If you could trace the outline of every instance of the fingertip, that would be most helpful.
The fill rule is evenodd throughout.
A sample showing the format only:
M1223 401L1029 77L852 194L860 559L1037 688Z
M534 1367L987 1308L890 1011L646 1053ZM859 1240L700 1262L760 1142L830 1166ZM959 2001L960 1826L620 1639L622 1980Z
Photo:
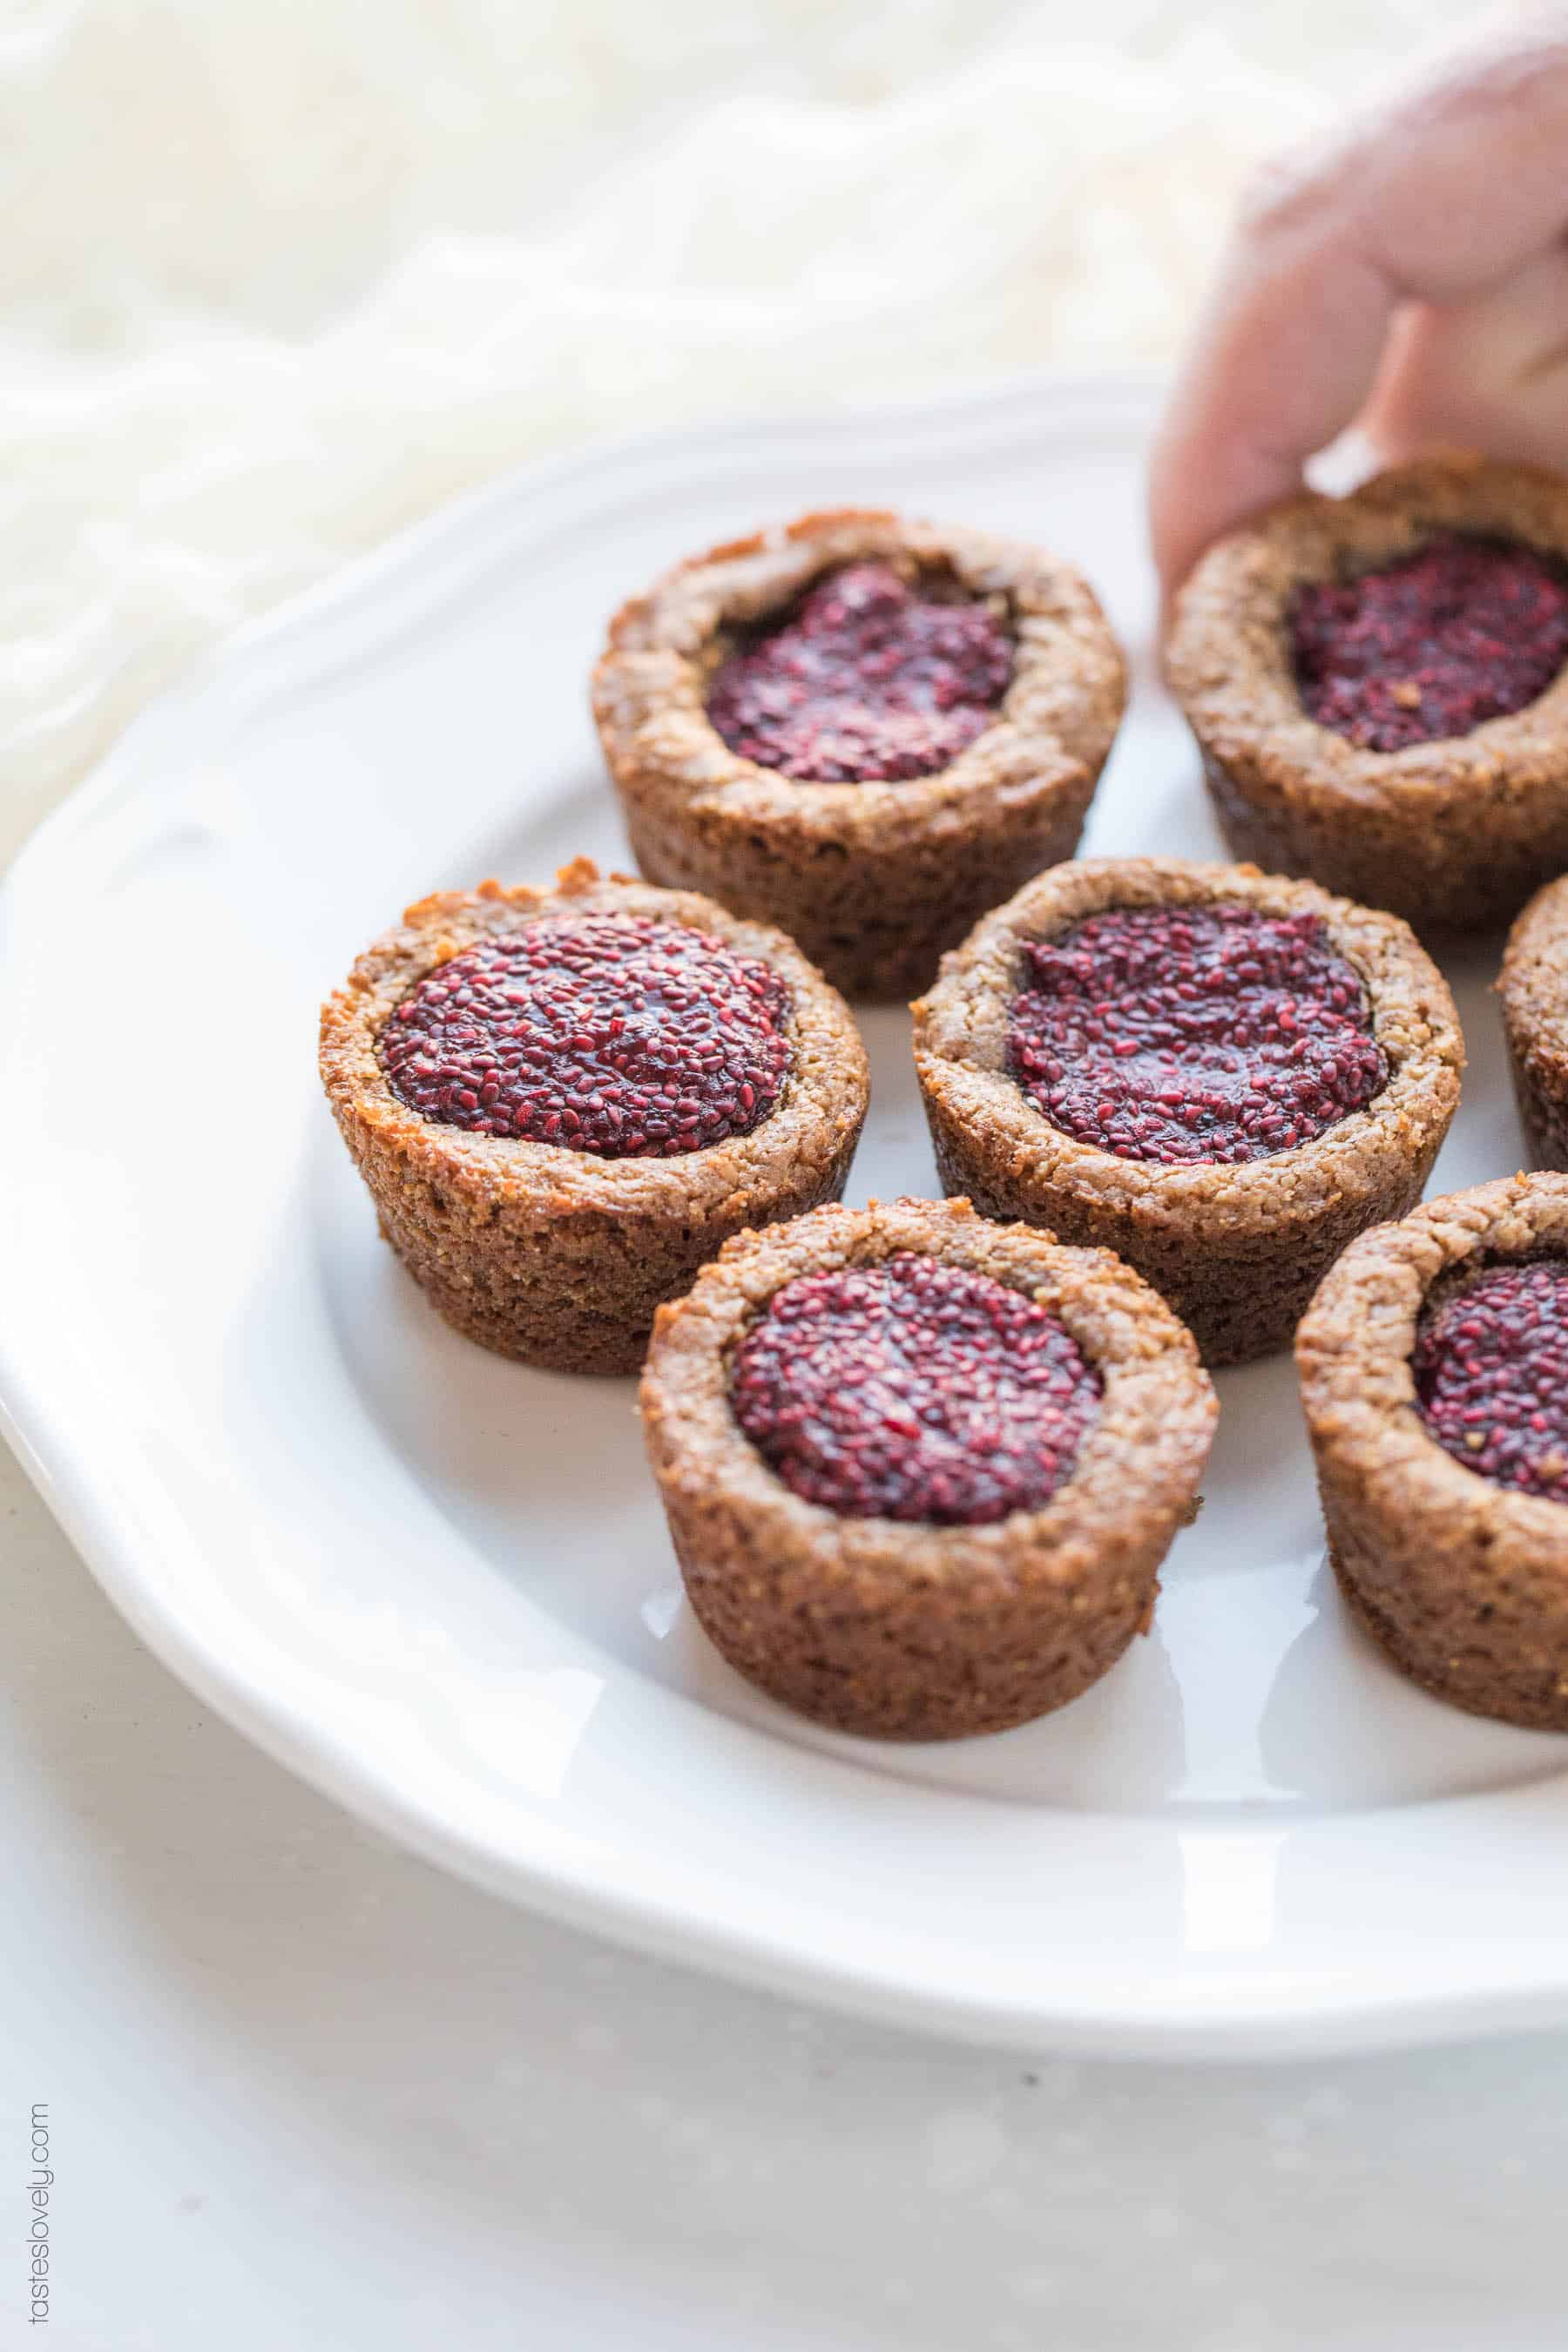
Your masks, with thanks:
M1221 415L1199 430L1184 430L1174 422L1157 438L1151 462L1148 509L1151 548L1160 584L1163 614L1168 623L1177 593L1204 553L1215 541L1305 486L1304 457L1256 447Z
M1176 593L1205 545L1204 500L1194 496L1183 438L1165 430L1158 437L1152 455L1149 478L1148 520L1151 551L1160 586L1163 626L1168 626Z

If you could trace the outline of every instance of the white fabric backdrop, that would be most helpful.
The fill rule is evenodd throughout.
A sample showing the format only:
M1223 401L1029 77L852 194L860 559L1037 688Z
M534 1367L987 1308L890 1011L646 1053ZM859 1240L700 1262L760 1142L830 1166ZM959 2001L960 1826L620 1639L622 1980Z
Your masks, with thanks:
M1157 358L1172 348L1194 301L1237 181L1259 152L1320 121L1417 41L1473 14L1464 0L1102 0L1089 12L1059 0L12 0L0 42L0 446L5 450L0 591L0 857L152 691L215 635L487 473L574 438L732 408L839 402L1054 359Z

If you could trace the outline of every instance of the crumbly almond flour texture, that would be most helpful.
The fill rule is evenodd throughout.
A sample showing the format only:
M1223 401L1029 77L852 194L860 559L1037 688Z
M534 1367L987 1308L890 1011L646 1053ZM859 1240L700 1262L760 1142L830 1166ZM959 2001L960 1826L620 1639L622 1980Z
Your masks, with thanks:
M855 1211L834 1206L730 1242L682 1300L660 1309L640 1391L648 1454L695 1614L730 1664L774 1698L826 1726L884 1738L940 1739L1003 1729L1066 1704L1103 1674L1151 1619L1161 1561L1194 1506L1218 1409L1190 1335L1147 1284L1108 1252L1063 1247L1035 1229L993 1224L963 1202L900 1201ZM914 1258L1019 1294L1060 1327L1100 1390L1091 1412L1079 1398L1071 1470L1042 1505L980 1523L923 1523L830 1508L795 1491L742 1430L733 1402L737 1360L781 1296L819 1277L879 1276Z
M1071 564L1013 541L855 509L814 514L687 559L616 614L592 685L595 717L640 867L652 881L705 890L738 914L778 923L849 997L901 1000L932 978L940 954L1030 874L1071 855L1126 703L1125 662L1092 590ZM904 599L882 632L830 610L813 637L813 596L868 572ZM825 644L835 709L797 710L792 698L802 678L821 688ZM856 698L851 681L855 628L864 628L871 691Z
M1113 1248L1162 1292L1194 1333L1205 1362L1242 1362L1285 1346L1326 1267L1366 1226L1404 1213L1419 1197L1458 1104L1465 1049L1452 998L1444 979L1404 923L1303 883L1228 866L1167 858L1075 861L1041 876L982 921L963 947L944 959L939 983L914 1008L916 1065L942 1181L992 1217L1037 1223L1067 1242ZM1247 909L1288 928L1304 922L1315 955L1348 970L1364 996L1366 1028L1386 1074L1380 1087L1342 1116L1317 1124L1321 1108L1334 1108L1321 1058L1306 1139L1241 1160L1138 1157L1117 1148L1116 1045L1159 1042L1107 1034L1106 1141L1093 1142L1053 1124L1026 1089L1015 1048L1019 999L1039 977L1035 943L1070 938L1113 909ZM1178 1056L1171 1087L1190 1108L1197 1081ZM1218 1126L1229 1150L1239 1129L1234 1118ZM1269 1098L1287 1132L1289 1106ZM1282 998L1269 997L1276 1033Z
M1311 877L1339 893L1399 914L1425 933L1471 932L1509 920L1535 889L1568 867L1568 672L1552 668L1552 651L1564 632L1559 580L1568 561L1568 478L1542 469L1448 455L1390 469L1343 499L1303 493L1212 547L1181 591L1165 656L1166 677L1197 738L1212 797L1231 849L1270 872ZM1522 553L1534 583L1514 579L1512 627L1496 564L1438 560L1466 541ZM1391 673L1381 688L1355 673L1376 659L1379 638ZM1507 651L1487 663L1477 650L1508 630ZM1359 580L1369 583L1354 614L1337 610ZM1425 599L1426 633L1398 606ZM1431 735L1430 728L1479 719L1462 733ZM1462 590L1470 597L1470 627L1455 611ZM1373 597L1372 574L1391 583Z
M657 889L576 861L547 890L489 883L425 899L361 956L321 1013L321 1070L333 1115L375 1202L383 1233L436 1307L458 1331L498 1352L552 1370L628 1374L640 1364L657 1305L680 1293L731 1234L840 1197L865 1115L869 1088L864 1049L847 1007L785 937L693 895ZM616 943L616 1006L594 987L606 937ZM568 995L574 940L594 950L581 963L587 994ZM499 1017L516 1012L515 1042Z
M1457 1434L1449 1415L1424 1412L1420 1384L1435 1396L1434 1362L1439 1344L1469 1355L1481 1460L1507 1400L1487 1376L1485 1339L1455 1330L1452 1304L1498 1269L1568 1259L1568 1178L1557 1173L1521 1174L1436 1200L1361 1237L1331 1269L1299 1330L1296 1354L1334 1570L1356 1618L1402 1671L1436 1696L1472 1712L1533 1727L1568 1731L1568 1505L1467 1466L1442 1439Z
M1499 984L1514 1093L1533 1166L1558 1171L1568 1170L1568 880L1567 877L1541 889L1520 915L1510 934Z

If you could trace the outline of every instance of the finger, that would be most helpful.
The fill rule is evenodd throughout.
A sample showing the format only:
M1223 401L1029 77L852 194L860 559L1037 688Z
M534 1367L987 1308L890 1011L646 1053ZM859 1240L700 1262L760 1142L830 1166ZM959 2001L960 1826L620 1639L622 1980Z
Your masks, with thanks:
M1330 441L1357 413L1372 383L1397 299L1384 277L1336 225L1287 254L1271 240L1258 255L1244 249L1222 275L1208 320L1166 415L1154 453L1151 483L1151 524L1156 561L1166 593L1174 590L1207 543L1240 520L1300 487L1305 457Z
M1568 194L1562 160L1568 133L1568 11L1553 8L1542 28L1457 62L1323 149L1272 169L1242 221L1171 404L1153 458L1150 513L1157 560L1168 593L1211 539L1300 484L1304 460L1354 420L1373 386L1392 321L1411 300L1447 306L1473 299L1552 247L1568 220Z
M1418 305L1400 320L1362 423L1382 450L1399 457L1440 442L1482 448L1495 456L1560 467L1568 464L1568 248L1559 245L1475 302L1441 309Z

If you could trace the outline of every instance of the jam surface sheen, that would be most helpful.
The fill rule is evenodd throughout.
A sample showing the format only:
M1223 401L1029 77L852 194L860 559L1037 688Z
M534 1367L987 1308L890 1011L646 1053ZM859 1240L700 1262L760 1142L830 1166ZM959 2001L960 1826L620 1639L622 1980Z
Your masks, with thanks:
M395 1007L382 1034L379 1056L392 1089L407 1107L441 1124L499 1137L521 1137L606 1158L669 1156L700 1150L752 1129L776 1105L789 1059L787 990L770 965L735 953L712 936L647 916L593 915L546 917L465 950L422 980Z
M719 667L710 685L707 713L732 751L799 782L900 781L931 773L951 762L992 723L1012 675L1013 642L1007 626L987 603L925 594L888 563L868 561L845 566L816 582L778 625L756 634Z
M1399 562L1340 583L1312 583L1297 591L1289 619L1298 684L1308 715L1364 749L1389 753L1418 743L1463 736L1488 720L1516 712L1539 698L1568 662L1568 571L1522 545L1448 533Z
M1559 1502L1568 1502L1568 1261L1551 1258L1495 1265L1440 1301L1421 1318L1413 1360L1418 1409L1427 1431L1454 1458L1498 1485Z
M919 1253L905 1251L879 1264L804 1275L778 1290L735 1352L730 1397L742 1430L794 1494L840 1515L952 1525L990 1523L1017 1510L1039 1510L1072 1474L1080 1446L1100 1407L1101 1381L1059 1319L1028 1297L990 1277Z
M1329 943L1322 919L1312 914L1277 916L1237 903L1120 908L1091 916L1058 938L1025 943L1025 985L1013 1002L1009 1066L1026 1099L1058 1130L1120 1157L1159 1163L1249 1162L1314 1139L1376 1097L1389 1076L1360 977Z

